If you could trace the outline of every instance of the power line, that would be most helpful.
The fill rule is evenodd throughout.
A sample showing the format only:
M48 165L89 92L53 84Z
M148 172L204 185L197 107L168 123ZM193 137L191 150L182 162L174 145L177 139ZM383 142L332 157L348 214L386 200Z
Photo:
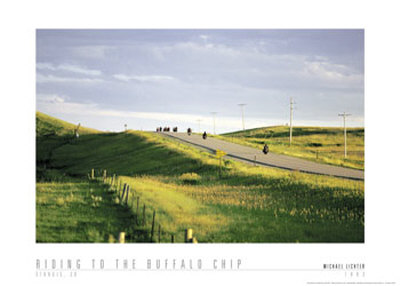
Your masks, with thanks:
M216 116L217 112L211 112L211 113L213 116L213 123L214 135L216 135L215 122L215 114Z
M198 119L196 120L198 123L199 130L198 128L199 131L197 132L201 133L200 124L200 122L203 120L201 119Z
M244 106L248 105L245 103L240 103L242 104L237 104L241 107L242 117L242 124L243 130L245 130L244 115Z
M290 97L290 127L289 142L289 146L291 146L292 140L292 128L293 112L293 99L294 98Z
M342 116L343 117L344 129L344 157L347 158L347 140L346 123L346 118L347 116L351 116L352 115L345 112L344 112L340 114L338 114L338 116Z

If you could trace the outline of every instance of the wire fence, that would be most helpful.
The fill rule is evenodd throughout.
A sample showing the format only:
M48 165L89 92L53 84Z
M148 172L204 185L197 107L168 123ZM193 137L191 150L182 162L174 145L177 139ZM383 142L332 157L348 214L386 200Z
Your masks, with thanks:
M131 238L132 242L140 233L143 242L157 243L166 242L173 243L182 241L176 239L182 237L177 233L171 233L164 230L160 222L158 222L158 218L156 210L154 208L151 214L151 222L147 221L148 214L150 209L141 198L131 185L124 183L115 173L111 176L107 176L107 170L98 170L92 169L91 173L87 173L89 181L93 181L100 182L107 185L109 191L114 193L115 201L118 204L129 209L133 214L135 218L131 229L121 230L118 237L118 242L123 243L127 242L127 238ZM187 228L182 235L183 235L183 242L188 243L198 243L197 239L193 235L193 229Z

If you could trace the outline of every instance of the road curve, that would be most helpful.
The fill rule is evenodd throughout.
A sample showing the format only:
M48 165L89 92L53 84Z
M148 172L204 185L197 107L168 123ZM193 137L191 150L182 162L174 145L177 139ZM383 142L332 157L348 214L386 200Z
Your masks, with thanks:
M160 134L177 139L181 141L195 146L199 148L214 152L218 149L227 153L227 156L235 160L242 161L249 163L290 170L295 170L308 173L327 175L357 180L364 180L364 171L318 163L310 161L289 156L272 153L271 152L266 155L262 153L262 151L258 149L237 144L210 137L205 140L199 135L192 134L191 137L185 133L170 133L165 132Z

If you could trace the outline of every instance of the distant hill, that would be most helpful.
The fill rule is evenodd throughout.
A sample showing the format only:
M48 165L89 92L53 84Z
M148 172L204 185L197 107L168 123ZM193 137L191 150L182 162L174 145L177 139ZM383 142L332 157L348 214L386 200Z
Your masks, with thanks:
M265 127L243 130L222 134L222 136L241 137L266 138L271 138L288 137L289 131L289 126L272 126L270 127ZM297 127L293 127L292 134L294 136L305 136L322 134L329 135L339 135L343 134L343 127L299 127L295 126ZM364 128L347 128L347 133L352 134L356 136L364 136Z
M269 146L271 152L281 154L292 156L328 164L359 169L364 169L364 128L347 128L347 149L348 157L344 158L343 154L344 150L344 139L343 128L339 127L303 127L299 126L293 127L292 134L292 145L289 144L289 126L271 126L244 130L223 134L217 137L224 140L235 143L262 149L265 143Z
M36 136L39 137L56 135L59 136L66 135L70 134L70 135L74 134L74 131L78 126L62 120L61 120L37 111L36 114ZM80 126L79 130L79 134L85 134L100 133L100 131L93 129Z

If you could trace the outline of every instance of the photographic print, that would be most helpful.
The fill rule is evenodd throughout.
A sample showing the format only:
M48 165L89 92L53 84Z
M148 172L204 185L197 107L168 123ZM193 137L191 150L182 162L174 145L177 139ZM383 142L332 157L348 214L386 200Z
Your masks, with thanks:
M400 43L397 36L398 19L394 3L300 1L285 0L277 2L247 1L112 1L79 1L40 1L5 2L0 19L2 32L1 60L2 66L2 171L3 177L2 234L1 285L103 285L126 284L164 285L246 285L253 282L263 285L396 285L399 280L397 266L398 238L396 225L398 214L397 169L397 81Z
M37 29L36 37L36 243L272 243L364 242L364 30L325 29L315 30L280 29L182 30L93 30Z

